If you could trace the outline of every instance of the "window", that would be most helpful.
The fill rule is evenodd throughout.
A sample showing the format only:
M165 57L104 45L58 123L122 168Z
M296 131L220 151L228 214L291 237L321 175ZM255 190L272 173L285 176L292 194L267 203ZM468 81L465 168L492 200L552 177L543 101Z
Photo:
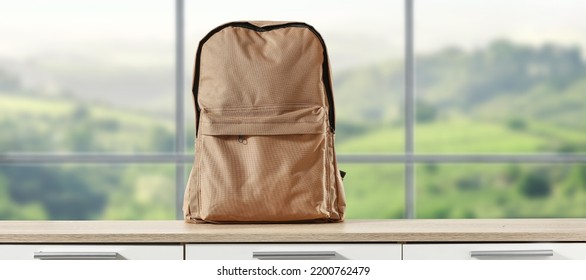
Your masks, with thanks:
M43 1L27 0L4 4L0 28L6 43L0 44L0 219L180 219L183 190L193 160L194 116L190 93L194 58L199 40L214 27L233 20L281 20L304 21L314 26L326 40L332 66L337 116L336 147L341 168L349 173L345 180L349 218L489 218L512 217L583 217L586 213L586 133L586 54L586 22L580 14L585 4L576 0L547 1L413 0L395 1L367 0L271 2L222 0L203 3L179 0L174 2L125 0L88 3L70 0Z
M582 199L586 196L586 173L583 165L586 148L586 54L586 22L579 12L586 8L585 3L571 0L553 1L542 0L484 1L435 0L415 2L415 25L416 85L415 146L418 154L431 155L434 162L420 161L415 165L417 217L426 218L567 217L583 217L586 213Z
M44 1L27 0L4 3L0 26L3 42L0 46L0 219L173 219L175 215L173 153L175 149L174 104L175 80L174 74L175 46L174 6L169 3L158 1L114 1L82 2L70 0Z

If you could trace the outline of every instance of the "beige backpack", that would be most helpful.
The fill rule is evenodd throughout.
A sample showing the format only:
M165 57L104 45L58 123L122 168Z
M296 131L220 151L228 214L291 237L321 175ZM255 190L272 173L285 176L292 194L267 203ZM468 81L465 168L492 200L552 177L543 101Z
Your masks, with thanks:
M187 184L184 200L184 213L186 222L238 223L245 222L338 222L344 219L345 201L341 173L338 168L334 148L334 106L329 64L324 40L312 26L298 22L231 22L215 28L200 41L196 56L193 86L196 120L195 160Z

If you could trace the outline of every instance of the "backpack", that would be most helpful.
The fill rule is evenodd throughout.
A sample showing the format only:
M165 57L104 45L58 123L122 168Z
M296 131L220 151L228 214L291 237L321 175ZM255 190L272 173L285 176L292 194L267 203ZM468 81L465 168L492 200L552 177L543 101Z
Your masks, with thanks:
M343 173L339 171L334 148L335 119L331 77L325 43L320 35L312 26L299 22L231 22L215 28L200 41L196 55L193 85L196 126L195 157L185 192L183 209L186 222L238 223L325 222L343 222L345 207L345 199L342 181Z

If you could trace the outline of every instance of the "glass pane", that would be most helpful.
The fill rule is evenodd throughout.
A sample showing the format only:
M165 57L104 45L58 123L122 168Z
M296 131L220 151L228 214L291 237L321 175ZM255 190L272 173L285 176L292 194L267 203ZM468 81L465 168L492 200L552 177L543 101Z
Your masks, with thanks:
M586 18L582 15L586 8L586 2L573 0L550 1L546 0L483 1L479 0L438 0L434 1L415 1L415 26L417 65L417 151L424 153L481 153L582 152L586 151L586 97L586 64L585 60L586 36Z
M58 0L52 1L24 0L3 2L0 20L0 33L3 39L0 48L0 152L124 152L171 151L173 147L174 79L173 75L174 53L174 2L129 0L119 1L91 1Z
M40 219L55 220L112 220L175 219L174 178L175 170L173 165L121 165L117 166L99 165L67 165L55 166L51 165L13 166L3 166L0 170L0 220L36 220Z
M221 0L206 2L205 6L197 2L186 1L186 88L191 89L195 53L200 39L214 28L226 22L246 20L302 21L314 26L323 36L328 48L333 75L336 112L336 138L339 152L374 153L386 153L403 151L402 105L403 47L403 1L366 0L362 1L346 0L333 2L304 0L291 2L254 0L250 1ZM187 140L188 150L193 151L194 110L191 95L186 98Z
M351 219L381 219L402 218L404 215L404 166L395 164L340 164L340 169L347 172L344 182L347 206L346 211L346 218Z
M416 167L417 181L416 195L417 218L526 218L549 217L586 217L586 165L560 164L556 165L534 164L420 164Z

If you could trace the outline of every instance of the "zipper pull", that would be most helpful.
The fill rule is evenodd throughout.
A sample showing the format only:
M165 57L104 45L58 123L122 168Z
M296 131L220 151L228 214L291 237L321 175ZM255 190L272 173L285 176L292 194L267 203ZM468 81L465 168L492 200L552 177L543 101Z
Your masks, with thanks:
M242 144L245 145L247 144L247 140L244 135L238 135L237 141Z

